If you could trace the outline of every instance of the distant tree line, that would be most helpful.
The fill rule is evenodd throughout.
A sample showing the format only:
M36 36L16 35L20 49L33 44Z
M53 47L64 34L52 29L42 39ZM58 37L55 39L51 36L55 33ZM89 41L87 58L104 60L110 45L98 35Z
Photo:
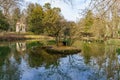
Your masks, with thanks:
M103 39L116 38L120 38L119 35L120 37L120 0L86 0L82 1L85 3L89 3L87 7L84 8L86 9L81 10L81 11L80 15L84 16L79 20L77 25L79 26L79 30L81 35L81 37L87 36L85 37L91 37L91 36L97 39ZM73 0L61 0L64 1L67 5L69 1L70 4L71 2L71 4L74 8L74 5L72 3L75 1ZM57 0L52 0L55 1Z
M89 8L87 8L85 14L84 12L84 17L78 22L80 23L78 23L81 30L81 32L88 32L92 34L93 34L94 37L98 39L104 39L115 38L119 38L120 32L120 1L118 0L91 0Z

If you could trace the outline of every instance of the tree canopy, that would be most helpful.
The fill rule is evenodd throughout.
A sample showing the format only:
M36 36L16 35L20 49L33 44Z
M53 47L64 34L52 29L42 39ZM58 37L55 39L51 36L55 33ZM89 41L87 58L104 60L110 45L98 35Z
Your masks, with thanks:
M9 28L9 23L8 23L6 18L2 13L2 11L0 11L0 30L5 30L6 32Z
M27 20L29 28L29 30L37 34L42 33L43 33L44 29L43 23L44 13L42 6L41 6L38 4L29 4L28 9L28 13ZM31 6L32 6L32 7L31 8Z

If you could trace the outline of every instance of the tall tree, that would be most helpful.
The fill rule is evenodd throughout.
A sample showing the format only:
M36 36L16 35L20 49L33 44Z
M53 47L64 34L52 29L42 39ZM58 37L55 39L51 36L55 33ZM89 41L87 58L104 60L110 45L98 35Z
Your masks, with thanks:
M93 28L94 20L94 16L91 10L89 10L86 14L84 18L80 19L79 23L78 24L80 28L80 31L78 31L82 34L80 35L84 37L91 36L91 32L93 31L91 31Z
M27 23L29 27L29 30L37 34L43 33L44 29L43 23L44 13L43 8L38 4L30 4L28 8L28 12ZM33 5L33 8L30 6Z
M65 24L67 25L65 25L64 34L64 39L66 43L66 45L71 46L74 42L75 41L81 36L79 35L80 33L79 27L77 26L75 22L71 21L67 21Z
M47 2L44 6L45 13L44 20L44 24L46 28L47 33L50 35L55 36L57 45L58 46L61 39L60 36L61 38L61 33L65 26L65 19L61 16L60 12L61 12L60 8L54 7L55 8L51 8L51 5L48 3Z
M17 6L19 6L19 4L24 0L0 0L0 9L2 9L5 16L8 16L12 10L13 9Z
M2 31L3 30L7 31L9 28L9 24L6 18L2 13L2 11L0 11L0 30Z
M88 32L88 29L89 31L92 26L94 21L93 22L94 18L93 20L93 14L91 10L89 10L86 15L85 18L85 32Z

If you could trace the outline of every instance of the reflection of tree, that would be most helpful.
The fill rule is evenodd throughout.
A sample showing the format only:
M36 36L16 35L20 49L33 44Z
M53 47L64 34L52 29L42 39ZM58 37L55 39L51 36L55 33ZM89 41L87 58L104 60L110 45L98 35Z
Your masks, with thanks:
M42 65L46 65L44 66L48 67L52 64L55 66L59 65L58 64L57 60L63 55L55 55L49 54L45 51L40 48L34 48L36 49L32 49L30 52L29 57L29 62L27 63L29 63L31 67L38 67Z
M58 66L51 66L51 67L49 67L49 69L47 69L44 73L40 73L39 75L40 75L41 79L43 79L43 80L52 79L54 78L55 80L72 80L71 76L69 74L70 74L70 71L71 69L74 69L74 67L73 66L77 67L74 63L76 62L74 61L73 57L70 55L71 56L65 57L65 58L68 62L65 65L61 63L63 61L59 60L59 65ZM65 69L64 66L67 68ZM78 69L78 68L75 68ZM63 58L64 59L64 58Z
M61 63L56 67L51 67L48 69L47 69L43 72L39 74L41 79L45 80L49 79L53 79L54 78L56 80L82 80L86 79L93 80L100 80L96 77L95 76L97 76L95 71L94 73L94 70L91 71L89 67L85 66L83 62L82 64L83 60L82 61L81 57L79 57L79 54L75 54L77 55L68 55L67 57L63 58L61 58L59 63ZM84 75L86 78L83 78ZM92 75L96 75L94 76L92 76ZM63 61L66 60L65 62Z
M93 65L93 67L97 65L98 66L97 75L95 75L99 78L101 78L101 75L105 74L103 75L107 78L105 79L111 80L109 79L115 80L119 79L119 76L117 77L119 69L118 58L117 59L116 46L114 45L106 45L99 47L98 54L103 54L100 56L101 55L94 57L96 56L93 56L93 60L96 62L94 64L96 65ZM93 48L96 48L93 50L97 50L98 47L97 46Z
M83 43L82 48L83 55L84 59L84 62L87 64L89 64L91 55L90 56L91 52L91 46L90 48L89 43Z
M16 80L20 79L20 72L18 66L16 66L16 64L11 62L8 57L5 61L5 63L1 68L0 75L0 79L3 80Z
M97 67L96 74L95 76L99 78L97 79L100 79L102 75L104 76L109 80L109 79L116 80L120 78L119 75L120 77L119 71L120 67L118 66L120 66L118 62L118 57L116 56L118 56L116 52L116 50L118 46L114 45L109 45L102 43L101 44L97 43L87 43L85 42L81 44L84 44L80 47L82 47L82 53L83 51L82 55L86 61L90 61L92 62L89 62L90 66L94 67L92 68ZM84 63L88 64L86 62Z
M0 49L0 64L1 62L4 63L0 65L0 79L3 80L9 80L7 79L11 80L15 80L19 79L20 75L18 68L19 67L15 64L17 63L13 61L17 61L13 59L16 59L12 57L15 57L12 55L14 51L12 48L14 46L10 45L8 46L1 46Z
M7 46L0 46L0 65L1 67L4 63L4 62L10 51L10 48Z
M107 61L106 59L107 63L106 61L107 66L106 64L105 69L107 74L107 78L110 79L116 80L119 79L119 76L117 77L118 74L116 73L120 70L119 69L118 59L116 51L117 46L113 45L108 45L110 46L106 46L106 54L105 52L106 57Z

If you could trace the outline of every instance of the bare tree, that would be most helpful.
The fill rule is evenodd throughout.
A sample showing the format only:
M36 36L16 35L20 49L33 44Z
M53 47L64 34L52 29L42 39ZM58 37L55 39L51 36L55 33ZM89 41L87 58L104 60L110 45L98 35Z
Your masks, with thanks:
M4 15L7 16L8 16L8 15L11 11L11 9L15 8L17 6L21 3L22 0L0 0L0 9L3 10Z

